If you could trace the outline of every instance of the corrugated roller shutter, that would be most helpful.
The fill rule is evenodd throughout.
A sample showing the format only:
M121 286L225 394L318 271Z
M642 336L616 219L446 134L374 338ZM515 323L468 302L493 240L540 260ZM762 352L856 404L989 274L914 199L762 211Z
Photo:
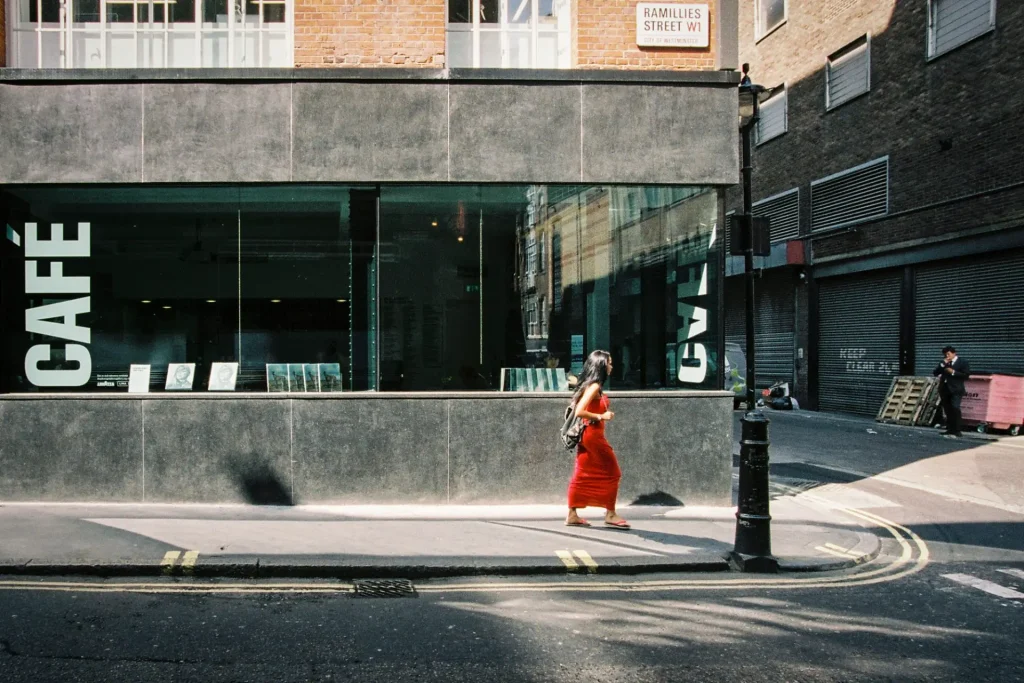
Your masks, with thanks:
M771 243L785 241L799 236L799 192L797 188L753 204L752 209L753 216L764 216L770 218Z
M932 54L940 54L956 47L986 32L993 27L994 23L992 10L993 6L992 0L934 0L932 7Z
M886 272L822 281L819 290L819 405L822 410L876 415L899 368L900 308L901 272Z
M777 381L789 382L793 390L794 370L795 319L792 275L788 270L768 274L756 281L755 333L757 386L762 389ZM745 286L744 278L738 277L727 280L726 297L726 342L739 345L746 352Z
M918 374L929 374L937 364L944 346L952 344L969 363L973 373L1024 373L1024 307L1021 294L1024 289L1024 252L1018 251L1008 254L961 261L954 264L931 265L918 268L916 275L916 307L915 366Z
M888 214L888 157L884 157L840 173L811 183L811 231L817 231Z

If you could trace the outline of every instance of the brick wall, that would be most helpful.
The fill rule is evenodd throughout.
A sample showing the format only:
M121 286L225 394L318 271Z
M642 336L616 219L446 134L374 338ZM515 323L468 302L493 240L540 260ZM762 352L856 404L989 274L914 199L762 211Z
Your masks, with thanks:
M575 21L576 67L581 68L624 69L706 70L715 69L715 35L717 28L717 4L715 0L708 1L711 20L709 48L690 49L637 47L636 42L636 0L577 0Z
M888 154L890 161L890 213L901 213L963 196L965 204L869 224L845 235L813 240L815 257L834 256L932 238L989 224L1008 225L1024 220L1024 207L998 194L987 200L972 200L967 197L1024 181L1024 126L1019 125L1019 113L1024 107L1024 92L1014 85L1024 67L1024 3L999 3L996 30L929 62L926 55L927 27L926 2L911 3L883 0L832 0L816 3L790 2L787 23L755 44L752 3L740 3L740 57L750 63L753 80L766 86L787 85L789 100L789 132L754 148L753 195L756 200L796 187L801 187L801 228L806 231L810 220L809 182ZM868 32L871 36L871 93L826 113L824 65L827 55ZM739 187L728 192L728 206L733 209L742 203Z
M445 55L446 0L298 0L295 9L295 63L297 67L367 66L443 67Z

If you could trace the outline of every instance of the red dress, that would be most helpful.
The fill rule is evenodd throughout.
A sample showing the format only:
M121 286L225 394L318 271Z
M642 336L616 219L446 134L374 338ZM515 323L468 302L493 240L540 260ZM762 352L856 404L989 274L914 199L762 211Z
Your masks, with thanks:
M614 451L605 437L605 421L594 421L589 424L584 431L582 440L577 448L575 470L568 489L568 504L569 508L600 507L614 510L621 473ZM601 394L592 400L585 410L590 413L601 414L608 410L609 402L606 396Z

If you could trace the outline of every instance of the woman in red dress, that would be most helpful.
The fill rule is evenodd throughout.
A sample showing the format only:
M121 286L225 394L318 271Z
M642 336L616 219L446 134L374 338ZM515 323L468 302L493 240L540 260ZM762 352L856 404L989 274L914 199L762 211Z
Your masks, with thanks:
M620 529L630 529L630 524L616 513L616 501L621 472L614 452L605 437L605 422L612 420L615 414L609 410L609 402L602 389L604 383L612 371L612 359L607 351L598 350L591 353L583 366L573 399L575 407L575 415L588 421L582 439L577 448L575 470L568 489L568 501L569 513L565 523L568 526L592 526L578 514L576 509L589 506L606 508L604 526Z

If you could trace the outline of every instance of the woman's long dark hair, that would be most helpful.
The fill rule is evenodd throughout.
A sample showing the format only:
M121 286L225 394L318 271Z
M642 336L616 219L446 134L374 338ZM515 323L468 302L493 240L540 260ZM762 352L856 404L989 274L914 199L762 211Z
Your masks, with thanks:
M595 350L588 357L584 364L578 379L577 386L573 396L573 405L578 402L589 385L596 383L602 387L608 376L608 365L611 359L610 353L603 350Z

